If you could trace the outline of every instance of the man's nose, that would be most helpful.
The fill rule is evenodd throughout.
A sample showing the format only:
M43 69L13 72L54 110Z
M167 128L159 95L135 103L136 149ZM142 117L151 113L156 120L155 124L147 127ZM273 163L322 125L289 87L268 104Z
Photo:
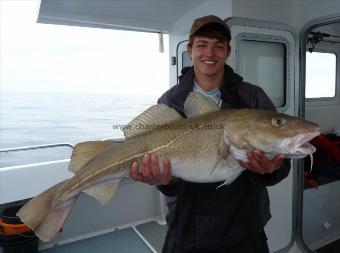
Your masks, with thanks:
M213 46L208 46L206 49L206 55L211 56L213 56L215 54L215 50Z

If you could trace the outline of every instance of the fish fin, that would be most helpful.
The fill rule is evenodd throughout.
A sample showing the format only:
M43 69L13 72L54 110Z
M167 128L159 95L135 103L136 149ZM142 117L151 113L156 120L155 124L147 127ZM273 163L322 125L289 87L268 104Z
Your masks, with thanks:
M55 237L62 227L66 219L76 200L76 198L74 198L69 201L61 206L53 207L52 204L53 197L58 188L66 181L64 181L48 189L32 199L27 203L17 212L17 216L21 219L22 222L32 229L39 238L44 241L51 241Z
M61 207L57 208L52 208L44 220L35 232L35 234L43 241L48 242L52 240L53 240L58 233L62 228L64 223L70 212L77 198L73 198L66 203Z
M226 159L228 156L230 152L229 153L229 148L230 146L226 144L224 140L223 136L222 134L218 148L218 155L219 155L221 159Z
M220 189L218 188L225 186L223 185L228 185L232 183L243 171L243 170L240 171L238 171L240 172L231 176L226 179L225 180L222 184L217 187L216 189Z
M210 175L215 171L219 164L221 160L220 158L218 161L217 159L217 161L210 172L209 171L209 175Z
M198 92L191 92L187 98L184 104L184 111L186 116L188 117L192 117L197 116L201 114L207 113L215 111L220 110L220 109L216 103L211 99Z
M229 180L225 180L221 185L217 186L216 190L224 186L225 185L231 184L229 182Z
M218 166L219 168L219 164L223 158L224 161L225 160L226 160L229 154L229 145L227 145L224 141L224 139L222 135L220 141L218 148L218 154L220 158L215 164L213 168L209 173L210 174L211 174L215 171Z
M77 174L77 172L83 168L86 163L92 159L97 155L104 150L117 143L118 142L110 141L86 141L88 142L83 142L76 145L73 150L71 160L68 169L76 174Z
M108 183L103 184L99 184L83 190L83 192L99 201L102 205L104 205L108 203L112 198L118 187L121 180L122 179L117 179Z
M183 118L175 109L171 108L164 104L158 104L152 106L145 111L139 115L123 128L123 131L126 139L149 131L156 127L165 123Z

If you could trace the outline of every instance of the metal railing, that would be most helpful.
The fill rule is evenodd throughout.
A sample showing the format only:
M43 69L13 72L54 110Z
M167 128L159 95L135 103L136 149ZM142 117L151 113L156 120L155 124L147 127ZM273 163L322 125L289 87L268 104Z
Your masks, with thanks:
M52 151L47 151L48 149L53 148L66 148L72 152L74 145L67 143L52 143L50 144L36 145L22 146L7 148L0 149L0 153L1 157L0 167L3 168L17 166L25 166L44 162L61 161L67 158L61 158L60 156L56 158ZM31 154L28 152L39 152L39 154L34 155L35 159L31 156L26 156L18 152L20 152ZM43 149L43 152L33 150ZM19 159L19 163L18 160L16 160Z
M53 144L35 145L25 146L0 149L0 153L12 152L21 151L37 149L45 148L62 147L68 147L72 149L75 147L71 144L67 143L51 143Z

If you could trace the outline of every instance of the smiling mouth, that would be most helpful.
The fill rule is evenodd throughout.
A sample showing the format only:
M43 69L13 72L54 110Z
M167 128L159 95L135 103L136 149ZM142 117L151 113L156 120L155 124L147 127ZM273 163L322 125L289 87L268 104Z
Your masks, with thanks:
M202 62L210 65L212 65L217 63L217 61L213 61L207 60Z

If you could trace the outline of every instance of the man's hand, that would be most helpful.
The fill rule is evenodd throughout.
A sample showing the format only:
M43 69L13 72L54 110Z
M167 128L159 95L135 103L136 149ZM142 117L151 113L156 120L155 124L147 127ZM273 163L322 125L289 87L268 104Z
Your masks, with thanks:
M272 173L280 168L285 158L284 155L280 154L276 155L271 161L262 151L258 150L251 150L247 152L247 156L249 161L248 163L241 161L237 161L241 164L240 165L249 170L255 173L261 174L263 175Z
M140 173L139 171L137 162L133 162L130 168L130 175L134 180L139 181L150 184L151 185L166 185L170 183L172 179L171 172L171 165L169 160L164 158L163 163L163 171L161 172L160 170L159 161L156 155L150 154L152 155L148 154L143 157L142 164L142 170Z

